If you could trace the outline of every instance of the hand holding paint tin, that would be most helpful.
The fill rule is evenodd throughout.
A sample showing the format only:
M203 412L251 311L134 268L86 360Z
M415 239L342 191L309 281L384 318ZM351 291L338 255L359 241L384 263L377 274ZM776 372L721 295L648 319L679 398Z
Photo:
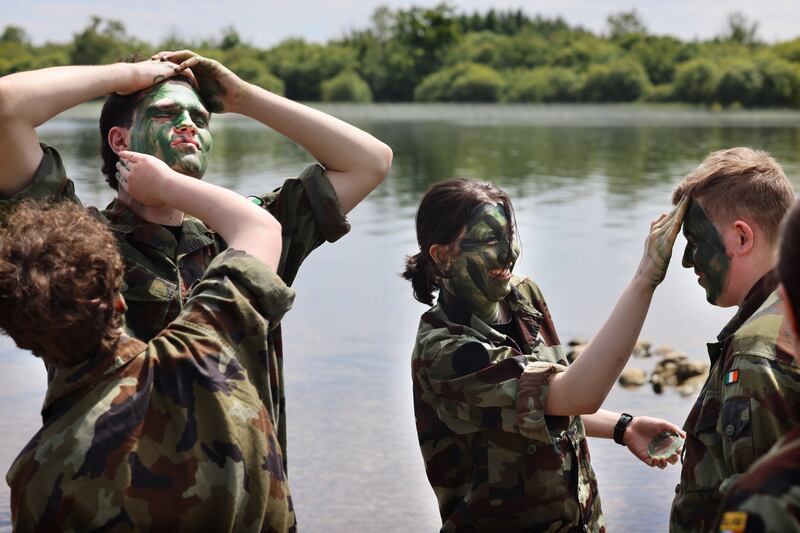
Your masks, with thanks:
M648 447L648 453L650 457L656 460L668 460L674 457L679 457L683 446L684 440L679 434L667 431L661 433L652 439Z
M644 255L637 271L637 275L648 281L654 290L664 279L671 257L674 244L682 225L689 202L685 197L669 214L663 214L657 219L651 223L651 229L647 241Z
M178 64L177 72L181 73L190 68L197 81L200 96L208 110L215 113L235 112L246 83L230 70L218 61L203 57L189 50L180 51L163 51L154 55L151 59L163 62L170 62Z

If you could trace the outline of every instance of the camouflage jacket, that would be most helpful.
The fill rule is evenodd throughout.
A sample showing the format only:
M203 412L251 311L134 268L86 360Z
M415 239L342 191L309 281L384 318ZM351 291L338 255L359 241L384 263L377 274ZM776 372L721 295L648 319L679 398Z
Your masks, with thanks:
M770 273L763 277L749 292L738 312L720 333L717 343L709 344L711 367L709 376L682 428L687 432L680 483L676 488L670 519L670 531L706 531L712 526L722 495L750 466L800 421L800 370L793 360L793 350L774 276Z
M43 426L15 460L6 478L11 488L11 508L15 531L283 531L295 530L295 517L273 421L256 390L264 376L262 353L269 331L290 307L295 294L264 264L241 251L229 250L219 255L196 285L177 319L147 344L124 335L115 353L55 371L48 387L42 413Z
M769 453L758 460L739 481L735 483L724 499L718 514L717 524L711 531L726 531L754 533L780 533L800 530L800 428L795 428L777 443Z
M117 238L126 268L123 294L127 304L126 326L130 335L146 342L151 339L177 316L185 302L192 286L198 281L211 262L227 246L221 237L195 218L185 216L179 240L161 225L144 221L122 202L115 200L104 210L96 214L107 223ZM303 171L299 179L289 179L275 191L252 199L269 210L282 225L282 251L277 273L287 285L291 285L302 262L312 250L326 240L333 242L349 231L349 225L340 207L334 190L319 165L311 165ZM72 181L68 179L59 154L54 148L42 144L44 155L29 187L11 199L0 199L0 217L15 203L29 197L77 200ZM281 331L279 327L272 330L267 340L269 349L264 353L270 383L259 391L278 430L278 438L286 460L286 424Z
M512 291L506 299L523 342L521 346L466 311L467 307L442 294L437 305L422 315L412 359L412 381L417 432L427 475L437 497L444 531L604 531L604 522L581 417L545 416L544 407L550 377L568 364L542 295L533 281L514 277Z

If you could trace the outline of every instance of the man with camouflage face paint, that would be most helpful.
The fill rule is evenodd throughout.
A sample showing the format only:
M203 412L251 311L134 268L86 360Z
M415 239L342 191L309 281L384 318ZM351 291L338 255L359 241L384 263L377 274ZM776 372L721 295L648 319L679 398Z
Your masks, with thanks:
M722 495L755 460L767 452L774 443L800 421L800 371L792 357L793 349L788 336L788 327L773 273L779 225L794 198L792 187L778 163L764 152L741 147L712 153L676 189L672 201L691 199L683 227L687 244L682 263L684 267L693 269L709 303L721 307L738 306L738 312L709 347L711 366L710 374L684 425L687 436L680 484L676 488L670 522L670 531L707 531L712 524Z
M0 218L5 217L14 205L29 197L79 201L56 148L40 143L35 128L67 109L108 94L100 119L102 171L117 196L103 211L92 210L114 232L126 268L122 292L126 302L125 325L130 336L148 342L179 316L191 290L216 258L228 247L224 239L210 227L170 205L142 203L118 188L118 173L127 170L119 155L126 152L144 153L162 159L172 170L199 179L206 171L212 143L209 127L210 113L237 113L251 118L300 144L319 162L306 167L297 178L286 179L280 187L266 184L251 201L269 211L282 226L281 256L275 272L288 285L292 284L305 257L324 242L335 242L351 229L345 216L386 177L393 157L389 147L365 132L328 115L247 83L220 63L187 51L158 53L147 61L97 66L67 66L17 73L0 78ZM275 426L285 469L287 436L281 331L279 323L270 330L262 352L257 390Z

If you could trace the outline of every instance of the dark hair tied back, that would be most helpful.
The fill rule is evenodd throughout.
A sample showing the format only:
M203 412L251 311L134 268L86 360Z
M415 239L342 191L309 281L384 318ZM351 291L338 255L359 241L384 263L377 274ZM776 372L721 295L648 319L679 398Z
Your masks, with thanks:
M795 202L783 222L779 258L777 269L778 276L791 302L796 322L800 321L800 274L800 227L800 202ZM800 322L795 325L800 326Z

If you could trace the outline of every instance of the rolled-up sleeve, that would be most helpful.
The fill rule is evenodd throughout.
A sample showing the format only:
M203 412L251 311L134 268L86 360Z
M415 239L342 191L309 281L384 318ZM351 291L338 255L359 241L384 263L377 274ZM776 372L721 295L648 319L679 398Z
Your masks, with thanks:
M59 153L52 147L45 144L41 144L43 155L39 165L33 176L30 184L23 190L11 197L7 198L0 197L0 220L6 217L15 205L27 199L51 199L55 201L69 200L80 203L74 191L74 183L68 179Z
M437 415L454 431L461 434L488 429L496 429L508 432L519 433L528 438L550 442L544 409L549 386L549 380L554 373L567 369L561 365L547 362L531 362L525 356L513 352L508 348L487 348L480 343L470 342L451 352L446 350L439 354L427 369L427 381L435 397ZM499 352L490 357L489 349Z

